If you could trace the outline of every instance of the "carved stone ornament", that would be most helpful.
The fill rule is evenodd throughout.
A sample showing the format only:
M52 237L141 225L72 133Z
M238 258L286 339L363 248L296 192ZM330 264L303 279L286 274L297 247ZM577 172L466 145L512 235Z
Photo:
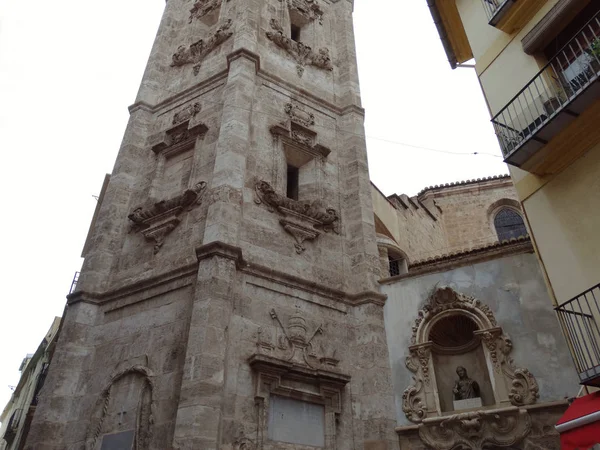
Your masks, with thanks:
M246 437L242 434L241 435L237 437L233 443L233 449L236 450L256 450L257 448L256 443L252 440Z
M290 144L294 147L305 153L310 159L315 158L322 160L328 156L331 151L329 148L317 143L317 133L304 126L290 120L273 126L270 129L271 134L281 138L285 143Z
M233 22L229 18L225 23L218 28L207 40L201 39L188 46L182 46L178 47L177 51L172 57L171 67L184 66L190 64L194 64L193 71L195 76L199 73L201 61L210 53L234 34L229 30Z
M277 322L279 333L275 339L276 345L273 344L273 336L267 334L267 331L261 328L258 332L257 347L257 353L262 354L269 355L294 364L307 366L313 368L317 368L320 366L337 367L339 361L336 357L336 349L328 351L323 343L318 347L314 345L314 341L317 335L322 335L324 331L321 325L316 326L310 333L306 320L301 314L299 309L289 318L287 326L283 324L275 310L273 308L270 312L271 319Z
M218 10L221 6L223 0L196 0L190 12L189 23L191 23L195 19L199 19L212 12ZM228 2L231 0L226 0L224 1Z
M133 450L141 450L148 449L151 441L152 433L152 427L154 423L155 408L153 374L147 367L140 365L135 365L122 370L113 375L109 383L101 393L98 401L95 406L86 439L86 450L94 450L98 441L103 431L103 427L108 411L111 399L112 387L123 378L132 377L140 380L143 385L138 403L136 415L136 426Z
M336 450L337 428L338 418L342 408L342 394L347 383L351 380L351 376L341 373L336 366L339 362L335 357L335 352L319 357L322 348L317 349L315 343L316 337L324 333L321 325L309 325L307 320L303 317L299 309L289 318L285 326L273 308L269 314L277 326L259 330L256 353L249 358L248 362L256 376L255 391L255 403L257 407L257 433L256 448L262 449L267 440L266 433L269 416L269 403L272 395L290 397L324 406L325 443L324 448L328 450ZM275 331L275 337L268 331Z
M284 108L285 113L289 117L291 121L299 124L305 127L312 127L315 123L315 117L313 113L306 111L296 104L291 103L287 103Z
M501 446L509 446L517 443L524 439L530 432L532 428L531 418L527 410L514 407L500 409L469 412L427 420L419 426L419 435L422 441L431 448L437 450L451 450L456 448L478 450L492 445Z
M185 107L181 110L176 113L173 117L172 124L175 125L191 119L195 117L201 110L201 106L200 103L196 102Z
M279 22L275 19L271 19L270 25L273 30L266 33L268 39L287 52L297 63L297 70L298 76L302 76L305 65L310 65L324 70L333 71L333 65L327 48L321 48L315 53L311 47L301 42L297 42L284 35L283 29Z
M324 13L317 0L280 0L281 2L286 1L291 15L304 24L318 19L319 24L323 25L323 17Z
M132 224L131 231L140 231L146 239L154 244L154 253L158 252L163 244L166 237L180 222L179 216L185 211L189 210L201 203L202 195L206 187L206 182L200 181L191 188L174 197L154 203L150 205L136 207L128 217Z
M319 230L326 232L331 231L339 235L339 217L335 209L323 207L318 200L311 203L299 201L288 198L276 193L270 184L265 181L258 181L255 186L256 195L255 203L259 204L264 203L271 212L275 211L284 217L280 218L280 223L286 232L292 235L296 241L295 246L297 253L302 253L305 249L303 243L308 240L314 240L321 234Z
M466 315L478 326L473 336L483 343L486 357L495 373L491 378L494 384L493 389L497 404L520 406L535 404L539 396L539 388L534 376L526 369L516 367L510 355L513 347L512 342L497 324L495 317L489 307L475 298L459 293L448 287L441 287L435 289L418 315L412 330L412 344L409 348L409 355L406 360L406 366L414 375L412 384L403 392L402 406L403 411L409 420L416 423L424 422L430 415L437 416L442 415L438 405L434 400L437 396L431 351L435 347L428 337L434 323L441 318L456 315Z

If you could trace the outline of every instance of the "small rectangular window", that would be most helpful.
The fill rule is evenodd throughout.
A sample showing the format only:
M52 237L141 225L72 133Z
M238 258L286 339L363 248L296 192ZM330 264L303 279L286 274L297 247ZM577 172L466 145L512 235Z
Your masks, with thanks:
M293 166L289 165L287 167L287 197L291 199L298 200L299 182L299 169Z
M300 40L300 27L297 26L293 24L291 26L291 39L297 42L301 41Z

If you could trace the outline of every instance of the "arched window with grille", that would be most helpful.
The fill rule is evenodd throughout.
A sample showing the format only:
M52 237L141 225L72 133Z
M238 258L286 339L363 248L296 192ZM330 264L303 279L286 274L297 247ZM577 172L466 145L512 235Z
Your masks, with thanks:
M528 235L528 233L523 220L520 214L512 208L503 208L495 215L494 224L498 237L499 241L509 240L510 239Z

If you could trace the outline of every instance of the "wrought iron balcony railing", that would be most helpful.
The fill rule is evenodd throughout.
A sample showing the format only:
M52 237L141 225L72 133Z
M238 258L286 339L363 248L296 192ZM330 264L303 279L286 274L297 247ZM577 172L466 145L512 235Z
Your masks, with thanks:
M516 0L482 0L483 6L488 18L490 24L494 26L496 25Z
M600 330L599 326L600 318L600 283L592 288L586 291L556 308L559 320L563 328L580 380L581 384L596 386L600 386Z
M510 164L520 166L572 121L595 100L600 97L600 83L596 83L600 73L600 12L575 34L575 35L542 69L492 120L505 161Z

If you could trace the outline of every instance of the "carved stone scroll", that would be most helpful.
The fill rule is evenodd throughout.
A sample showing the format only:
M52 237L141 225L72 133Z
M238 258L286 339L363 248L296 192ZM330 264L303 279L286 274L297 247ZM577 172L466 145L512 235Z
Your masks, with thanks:
M316 20L322 25L324 13L317 0L287 0L289 10L291 15L297 19L300 23L307 23ZM286 0L279 0L283 2Z
M285 113L287 114L291 121L299 124L305 127L309 127L313 126L315 122L315 118L314 114L303 109L299 105L292 103L287 103L284 108Z
M173 116L172 124L175 125L191 119L195 117L201 110L201 105L197 101L196 103L188 105L178 112Z
M184 212L200 204L206 185L205 181L200 181L192 188L186 190L177 196L148 205L136 207L128 217L132 224L131 231L140 231L147 241L154 243L154 253L158 252L162 246L166 237L180 222L179 216Z
M217 10L221 7L222 0L196 0L193 6L190 10L189 23L191 23L195 19L200 19L210 13ZM229 2L229 0L224 1Z
M302 76L305 65L310 65L324 70L333 71L333 65L327 48L321 48L314 52L311 47L301 42L297 42L284 35L283 29L280 24L276 19L271 19L270 23L271 27L274 31L270 31L266 33L268 39L287 52L297 63L297 70L298 76Z
M419 426L419 435L422 441L434 450L449 450L459 448L477 450L493 445L500 446L509 446L517 443L524 439L530 432L532 428L531 418L527 410L514 407L500 409L470 412L426 420Z
M195 76L199 73L201 61L221 44L231 37L233 32L229 30L233 24L230 18L225 23L218 28L207 40L201 39L188 46L182 46L178 47L177 51L172 57L171 67L184 66L190 64L194 64L193 71Z
M308 240L314 240L321 234L320 231L327 232L331 231L339 235L339 217L335 209L321 206L321 202L317 200L311 203L294 200L277 194L269 183L261 180L256 183L255 188L256 195L255 202L259 204L263 203L267 206L269 211L275 211L284 217L279 221L285 231L292 235L296 241L295 246L297 253L302 253L305 249L303 243Z
M404 391L402 401L402 408L407 418L413 422L418 423L427 417L428 411L426 397L426 390L430 390L431 382L430 370L431 346L429 344L420 346L413 346L409 348L410 353L405 362L406 366L414 375L412 384Z

